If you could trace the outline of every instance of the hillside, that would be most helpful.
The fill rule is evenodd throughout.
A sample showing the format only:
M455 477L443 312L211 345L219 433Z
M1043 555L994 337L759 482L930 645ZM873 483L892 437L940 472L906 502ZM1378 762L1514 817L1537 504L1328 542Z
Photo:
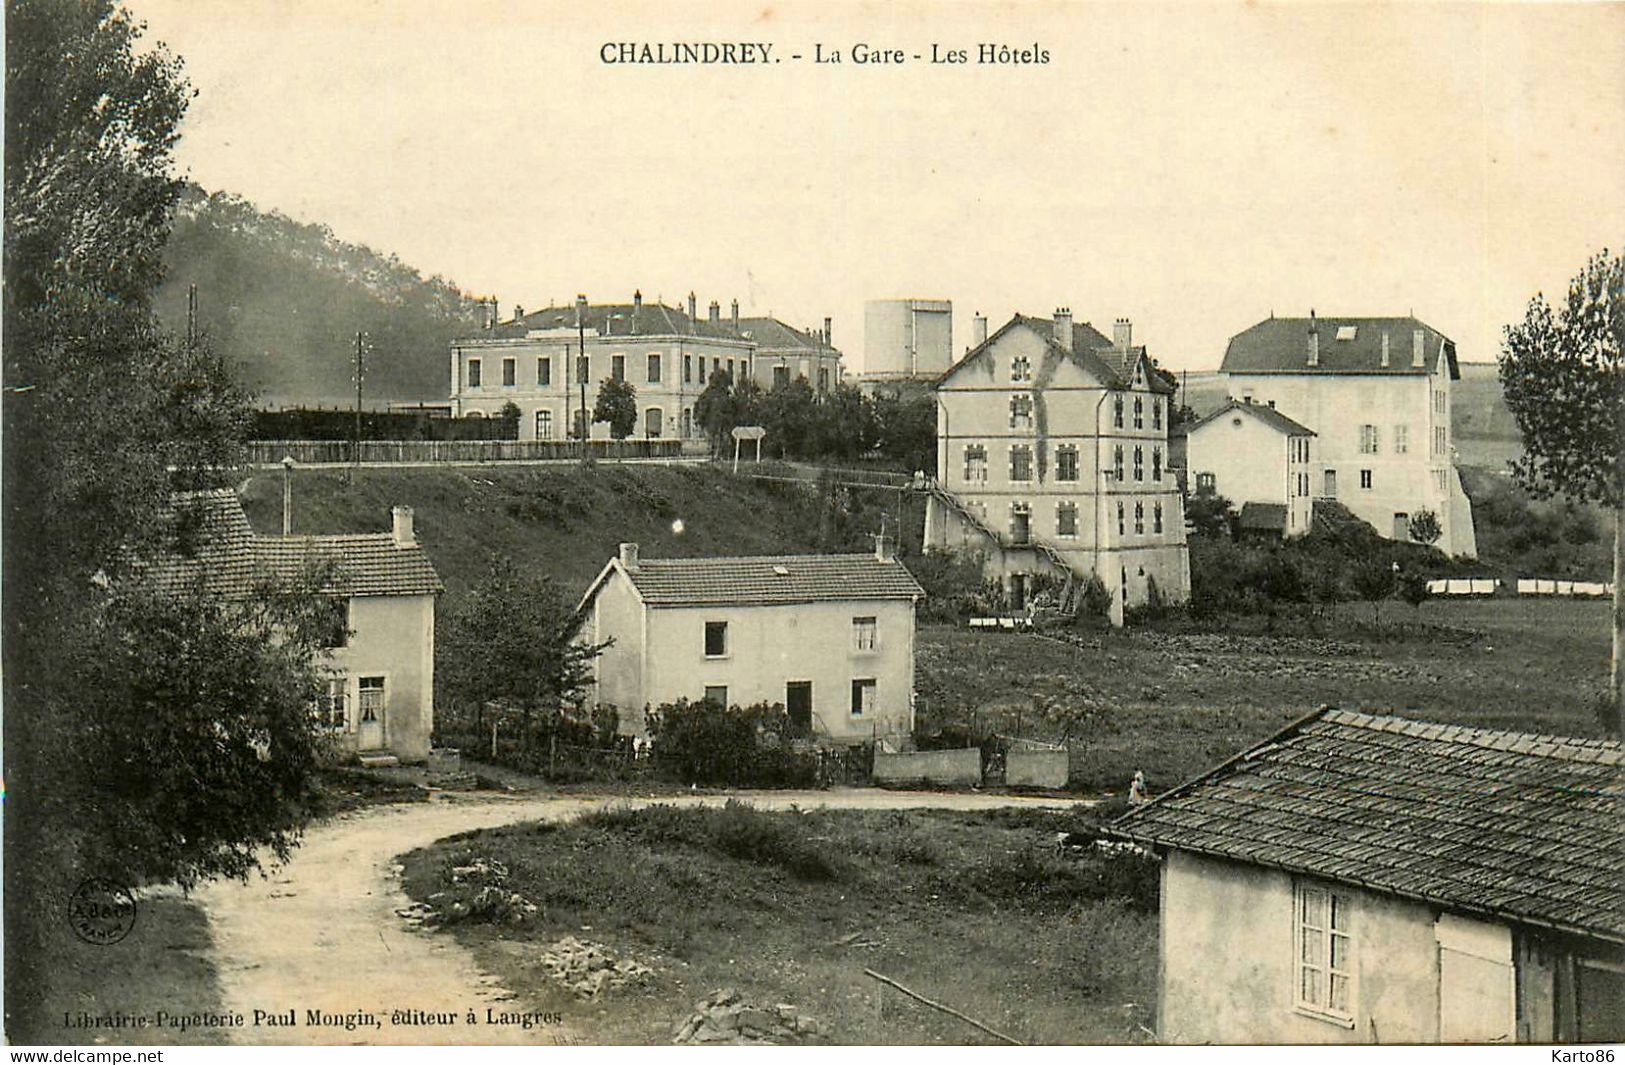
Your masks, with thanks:
M623 541L638 541L646 558L871 550L883 516L889 528L896 528L896 494L876 491L845 492L835 505L810 487L738 478L715 466L602 465L511 468L296 470L293 475L294 533L387 532L393 504L413 506L417 533L454 599L479 578L493 557L508 556L551 577L572 597L583 592ZM249 482L243 503L255 528L266 534L281 529L282 474L257 471ZM906 522L917 540L918 518Z
M188 286L198 286L198 319L201 333L236 366L241 380L257 394L262 405L346 405L354 402L353 359L355 332L368 332L372 349L365 381L369 402L444 400L448 392L447 350L451 339L474 328L477 304L453 284L438 277L427 278L392 256L340 240L324 226L299 223L277 212L263 212L242 198L189 186L178 208L166 254L166 276L154 299L159 316L172 332L185 333Z

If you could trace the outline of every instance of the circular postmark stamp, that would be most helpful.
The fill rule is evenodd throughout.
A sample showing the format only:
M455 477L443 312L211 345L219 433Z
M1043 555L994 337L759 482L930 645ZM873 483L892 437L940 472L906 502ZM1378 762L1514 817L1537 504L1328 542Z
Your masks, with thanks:
M75 935L83 941L95 945L110 945L119 942L128 935L134 925L137 909L135 897L129 889L114 881L98 877L92 877L82 881L70 898L69 920Z

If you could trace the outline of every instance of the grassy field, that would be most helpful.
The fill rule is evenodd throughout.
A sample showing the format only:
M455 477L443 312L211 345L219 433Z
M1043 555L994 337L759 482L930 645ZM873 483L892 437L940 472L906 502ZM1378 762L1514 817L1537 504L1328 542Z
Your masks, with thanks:
M1056 829L1082 827L1091 814L1014 811L813 811L770 813L733 803L725 808L614 809L570 824L530 824L455 837L406 856L403 883L412 897L444 907L478 889L467 879L454 883L452 869L495 860L508 869L502 887L538 904L541 913L524 925L462 923L451 926L484 967L541 1010L559 1011L583 1040L596 1043L665 1044L696 1003L718 988L734 988L752 1005L791 1004L818 1021L824 1041L841 1044L983 1043L991 1040L972 1028L879 986L862 972L869 967L1025 1042L1142 1042L1150 1020L1155 980L1155 869L1139 858L1058 857L1051 843ZM537 967L538 951L568 935L601 945L614 955L652 967L644 981L583 1002Z
M1396 602L1383 606L1383 626L1373 627L1369 604L1345 604L1323 626L1323 635L1238 635L1170 632L1143 628L1083 635L1075 646L1038 636L941 627L922 628L918 646L919 719L928 729L968 725L1041 739L1074 738L1073 784L1093 789L1123 790L1136 769L1145 770L1153 790L1166 790L1322 704L1479 726L1592 736L1599 734L1591 706L1605 688L1609 650L1608 604L1597 601L1493 599L1426 603L1419 612Z

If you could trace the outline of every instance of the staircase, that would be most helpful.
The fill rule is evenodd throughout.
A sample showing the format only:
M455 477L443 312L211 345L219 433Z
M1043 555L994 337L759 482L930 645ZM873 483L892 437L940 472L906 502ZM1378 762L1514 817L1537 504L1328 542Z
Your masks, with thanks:
M1070 614L1076 607L1075 600L1081 589L1081 584L1070 563L1051 545L1031 535L1022 543L1007 542L1005 538L985 524L980 517L953 495L932 481L924 491L959 516L982 535L1002 548L1025 547L1034 549L1065 575L1065 582L1059 598L1059 611Z
M386 750L370 750L357 752L358 761L362 768L389 768L398 766L400 762L396 755Z

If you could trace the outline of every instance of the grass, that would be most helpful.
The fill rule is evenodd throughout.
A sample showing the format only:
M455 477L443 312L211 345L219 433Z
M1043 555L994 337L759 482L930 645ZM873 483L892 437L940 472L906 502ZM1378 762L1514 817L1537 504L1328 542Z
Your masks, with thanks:
M792 1003L823 1024L829 1042L844 1044L979 1043L987 1036L879 986L862 972L868 967L1027 1042L1134 1042L1149 1019L1155 978L1155 869L1141 859L1067 858L1053 853L1053 832L1092 823L1088 813L897 811L763 811L733 802L722 808L613 809L562 825L540 822L454 837L405 856L404 888L419 901L457 893L449 871L479 859L500 861L509 871L506 886L541 906L541 918L529 926L459 924L453 933L473 948L481 965L542 1009L557 1009L586 1042L662 1045L698 1000L717 988L733 987L755 1004ZM567 935L588 939L655 967L651 980L591 1005L575 1002L533 967L536 949Z
M1499 599L1426 603L1419 612L1396 602L1383 606L1383 626L1372 626L1369 604L1347 604L1335 610L1325 636L1176 633L1147 629L1089 633L1075 646L1035 636L934 626L921 629L918 645L919 718L926 729L966 725L1058 741L1072 724L1074 785L1093 789L1124 790L1135 769L1144 769L1153 791L1164 790L1212 766L1322 704L1481 727L1598 736L1592 705L1605 686L1609 651L1608 603L1591 601Z

